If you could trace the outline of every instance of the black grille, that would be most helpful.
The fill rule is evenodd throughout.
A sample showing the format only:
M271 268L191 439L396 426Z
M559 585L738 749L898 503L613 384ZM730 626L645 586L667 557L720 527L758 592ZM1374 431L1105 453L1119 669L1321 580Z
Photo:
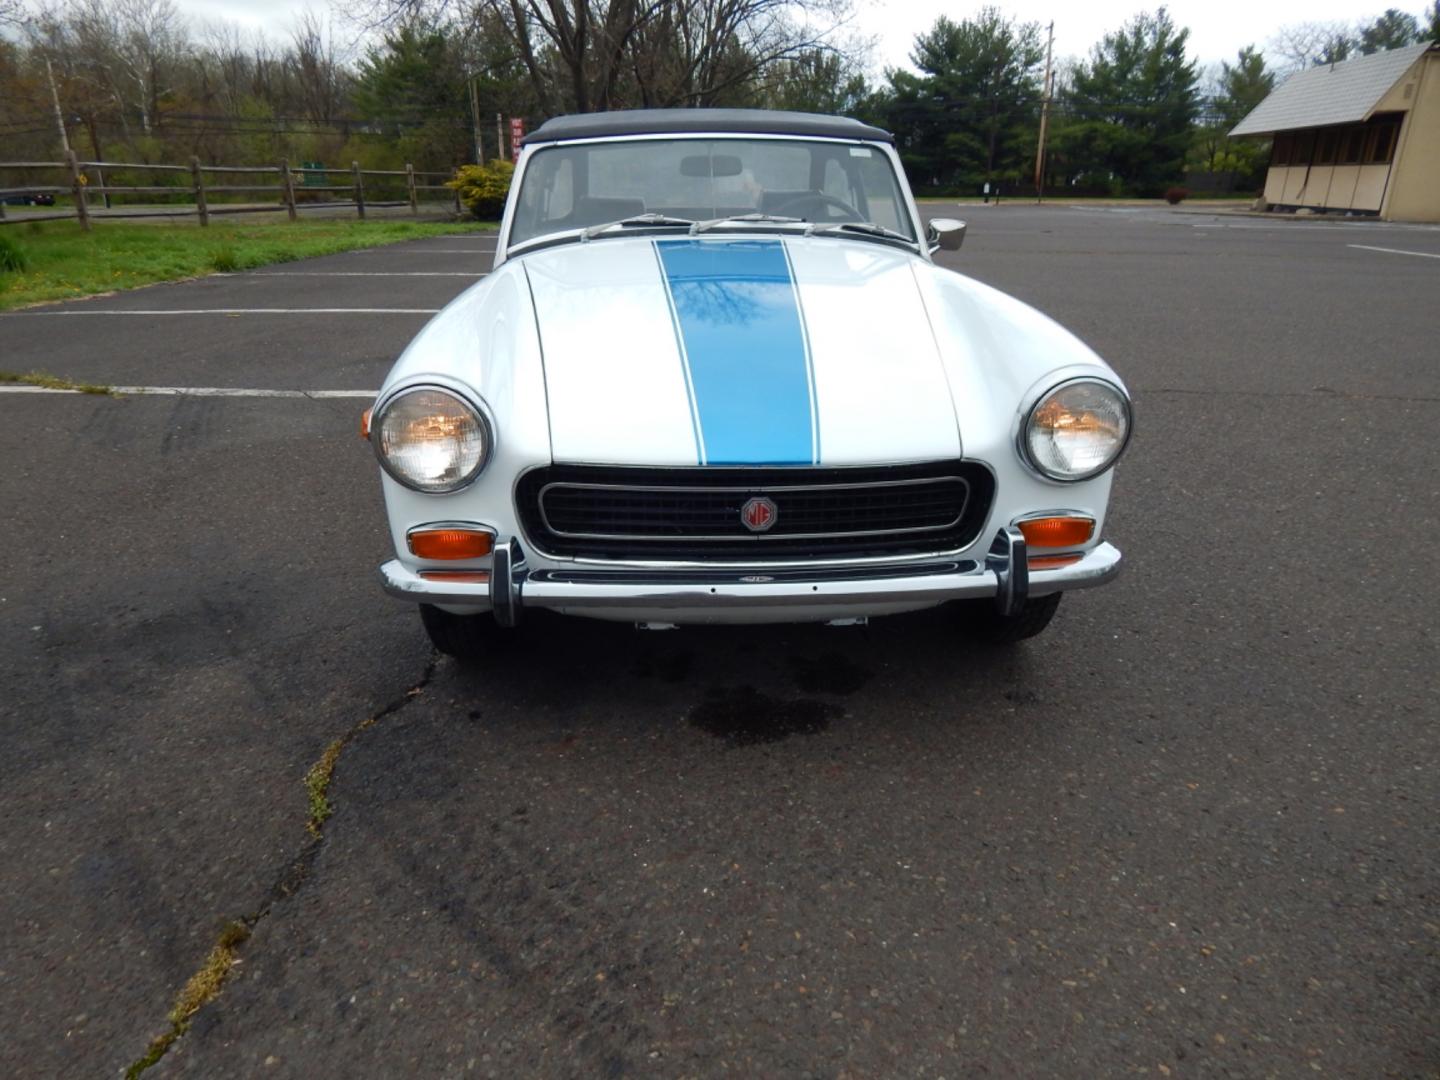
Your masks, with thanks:
M918 465L854 468L654 468L560 465L530 471L516 488L519 513L530 542L548 554L619 559L704 558L745 559L904 555L961 549L976 539L993 497L994 480L988 469L974 462L943 462ZM756 496L771 500L778 511L774 525L765 532L751 532L741 519L742 506Z

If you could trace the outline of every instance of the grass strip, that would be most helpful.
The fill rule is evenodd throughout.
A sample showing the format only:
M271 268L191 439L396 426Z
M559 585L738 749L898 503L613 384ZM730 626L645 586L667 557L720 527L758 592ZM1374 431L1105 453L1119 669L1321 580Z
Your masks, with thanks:
M0 371L0 383L31 385L53 390L72 391L87 394L110 396L116 396L115 390L111 386L78 382L67 378L36 371L21 374L9 372Z
M193 224L148 224L99 220L88 234L71 221L5 225L5 235L19 254L24 269L0 270L0 311L42 302L69 299L223 272L236 272L272 264L429 237L492 231L496 226L477 222L420 222L397 220L310 219L297 222L220 222L203 229Z

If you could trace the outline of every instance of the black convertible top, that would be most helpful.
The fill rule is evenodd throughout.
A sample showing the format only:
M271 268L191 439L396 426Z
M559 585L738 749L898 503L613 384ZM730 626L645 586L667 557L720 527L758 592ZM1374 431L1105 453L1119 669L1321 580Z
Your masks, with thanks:
M812 136L893 143L893 136L885 131L850 118L807 113L751 109L639 109L563 116L550 119L524 138L523 144L613 136L650 134L743 133Z

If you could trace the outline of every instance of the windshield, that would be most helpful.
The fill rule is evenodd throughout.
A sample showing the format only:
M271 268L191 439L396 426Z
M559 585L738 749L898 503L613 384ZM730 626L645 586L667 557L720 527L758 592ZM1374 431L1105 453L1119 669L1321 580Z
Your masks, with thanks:
M914 240L914 229L888 156L877 148L849 143L794 139L680 138L557 145L537 151L526 166L509 237L511 246L553 233L586 228L646 214L700 221L760 214L824 225L869 221Z

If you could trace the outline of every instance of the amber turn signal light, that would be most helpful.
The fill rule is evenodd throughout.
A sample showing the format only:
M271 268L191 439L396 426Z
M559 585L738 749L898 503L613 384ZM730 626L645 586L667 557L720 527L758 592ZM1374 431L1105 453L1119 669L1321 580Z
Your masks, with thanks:
M435 560L456 560L480 558L489 555L492 550L494 535L489 531L454 527L418 529L410 532L407 537L410 551L419 558Z
M1095 523L1092 518L1076 516L1056 516L1023 520L1016 524L1029 546L1041 548L1062 548L1082 545L1090 540L1094 533Z
M360 434L363 439L368 440L370 436L370 431L371 409L367 408L362 412L360 426Z
M488 571L421 570L418 575L425 580L453 583L478 584L488 583L490 576Z
M1032 556L1027 559L1029 570L1049 570L1071 565L1083 558L1079 552L1074 554L1043 556Z

